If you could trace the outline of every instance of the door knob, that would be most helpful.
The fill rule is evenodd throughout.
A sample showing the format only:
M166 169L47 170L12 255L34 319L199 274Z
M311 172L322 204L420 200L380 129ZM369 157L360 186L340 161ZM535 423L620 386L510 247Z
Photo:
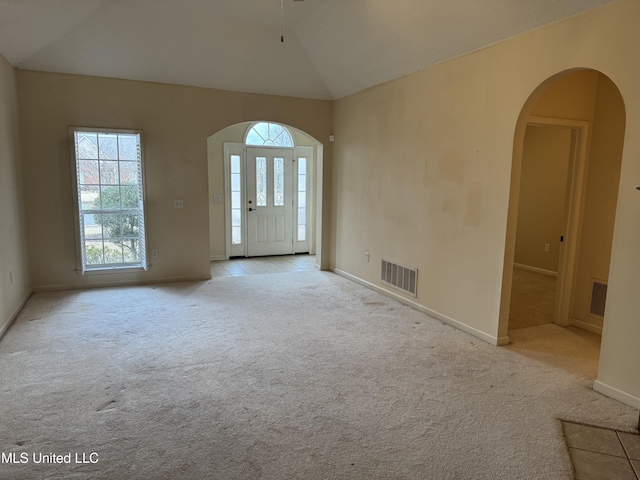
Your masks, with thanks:
M248 210L251 212L251 211L258 210L250 207Z

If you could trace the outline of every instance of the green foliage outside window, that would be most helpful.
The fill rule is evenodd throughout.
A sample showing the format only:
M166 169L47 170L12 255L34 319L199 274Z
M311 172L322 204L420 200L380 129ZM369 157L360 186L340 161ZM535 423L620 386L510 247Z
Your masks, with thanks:
M94 215L95 222L103 227L103 234L105 241L122 247L125 262L134 262L139 260L139 213L112 213L110 214L98 214ZM137 185L129 186L110 186L102 189L101 194L94 200L94 208L105 210L134 209L138 206L139 195ZM105 245L104 252L104 261L102 257L102 249L89 247L86 252L88 264L99 263L113 263L122 262L122 254L115 249Z

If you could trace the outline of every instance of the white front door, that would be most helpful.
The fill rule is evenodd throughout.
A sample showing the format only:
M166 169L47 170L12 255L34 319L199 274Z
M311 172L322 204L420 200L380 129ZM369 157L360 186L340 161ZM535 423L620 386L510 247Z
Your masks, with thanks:
M247 148L246 164L247 250L247 256L259 256L293 254L293 211L292 150L264 148Z

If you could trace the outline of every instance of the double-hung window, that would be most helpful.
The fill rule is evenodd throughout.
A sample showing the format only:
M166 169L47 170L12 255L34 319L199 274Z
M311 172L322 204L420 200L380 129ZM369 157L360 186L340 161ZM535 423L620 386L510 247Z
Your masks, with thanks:
M141 268L147 269L145 239L144 191L144 177L142 143L142 131L70 128L72 151L72 170L74 174L74 185L78 242L78 272L83 274L91 272Z

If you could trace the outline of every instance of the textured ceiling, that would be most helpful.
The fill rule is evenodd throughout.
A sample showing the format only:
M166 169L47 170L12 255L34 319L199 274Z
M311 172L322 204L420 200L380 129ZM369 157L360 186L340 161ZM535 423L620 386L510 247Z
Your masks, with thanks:
M198 86L240 91L326 99L336 99L530 30L606 4L613 0L309 0L302 1L284 0L284 43L280 43L281 25L281 0L0 0L0 52L17 68L103 76Z

